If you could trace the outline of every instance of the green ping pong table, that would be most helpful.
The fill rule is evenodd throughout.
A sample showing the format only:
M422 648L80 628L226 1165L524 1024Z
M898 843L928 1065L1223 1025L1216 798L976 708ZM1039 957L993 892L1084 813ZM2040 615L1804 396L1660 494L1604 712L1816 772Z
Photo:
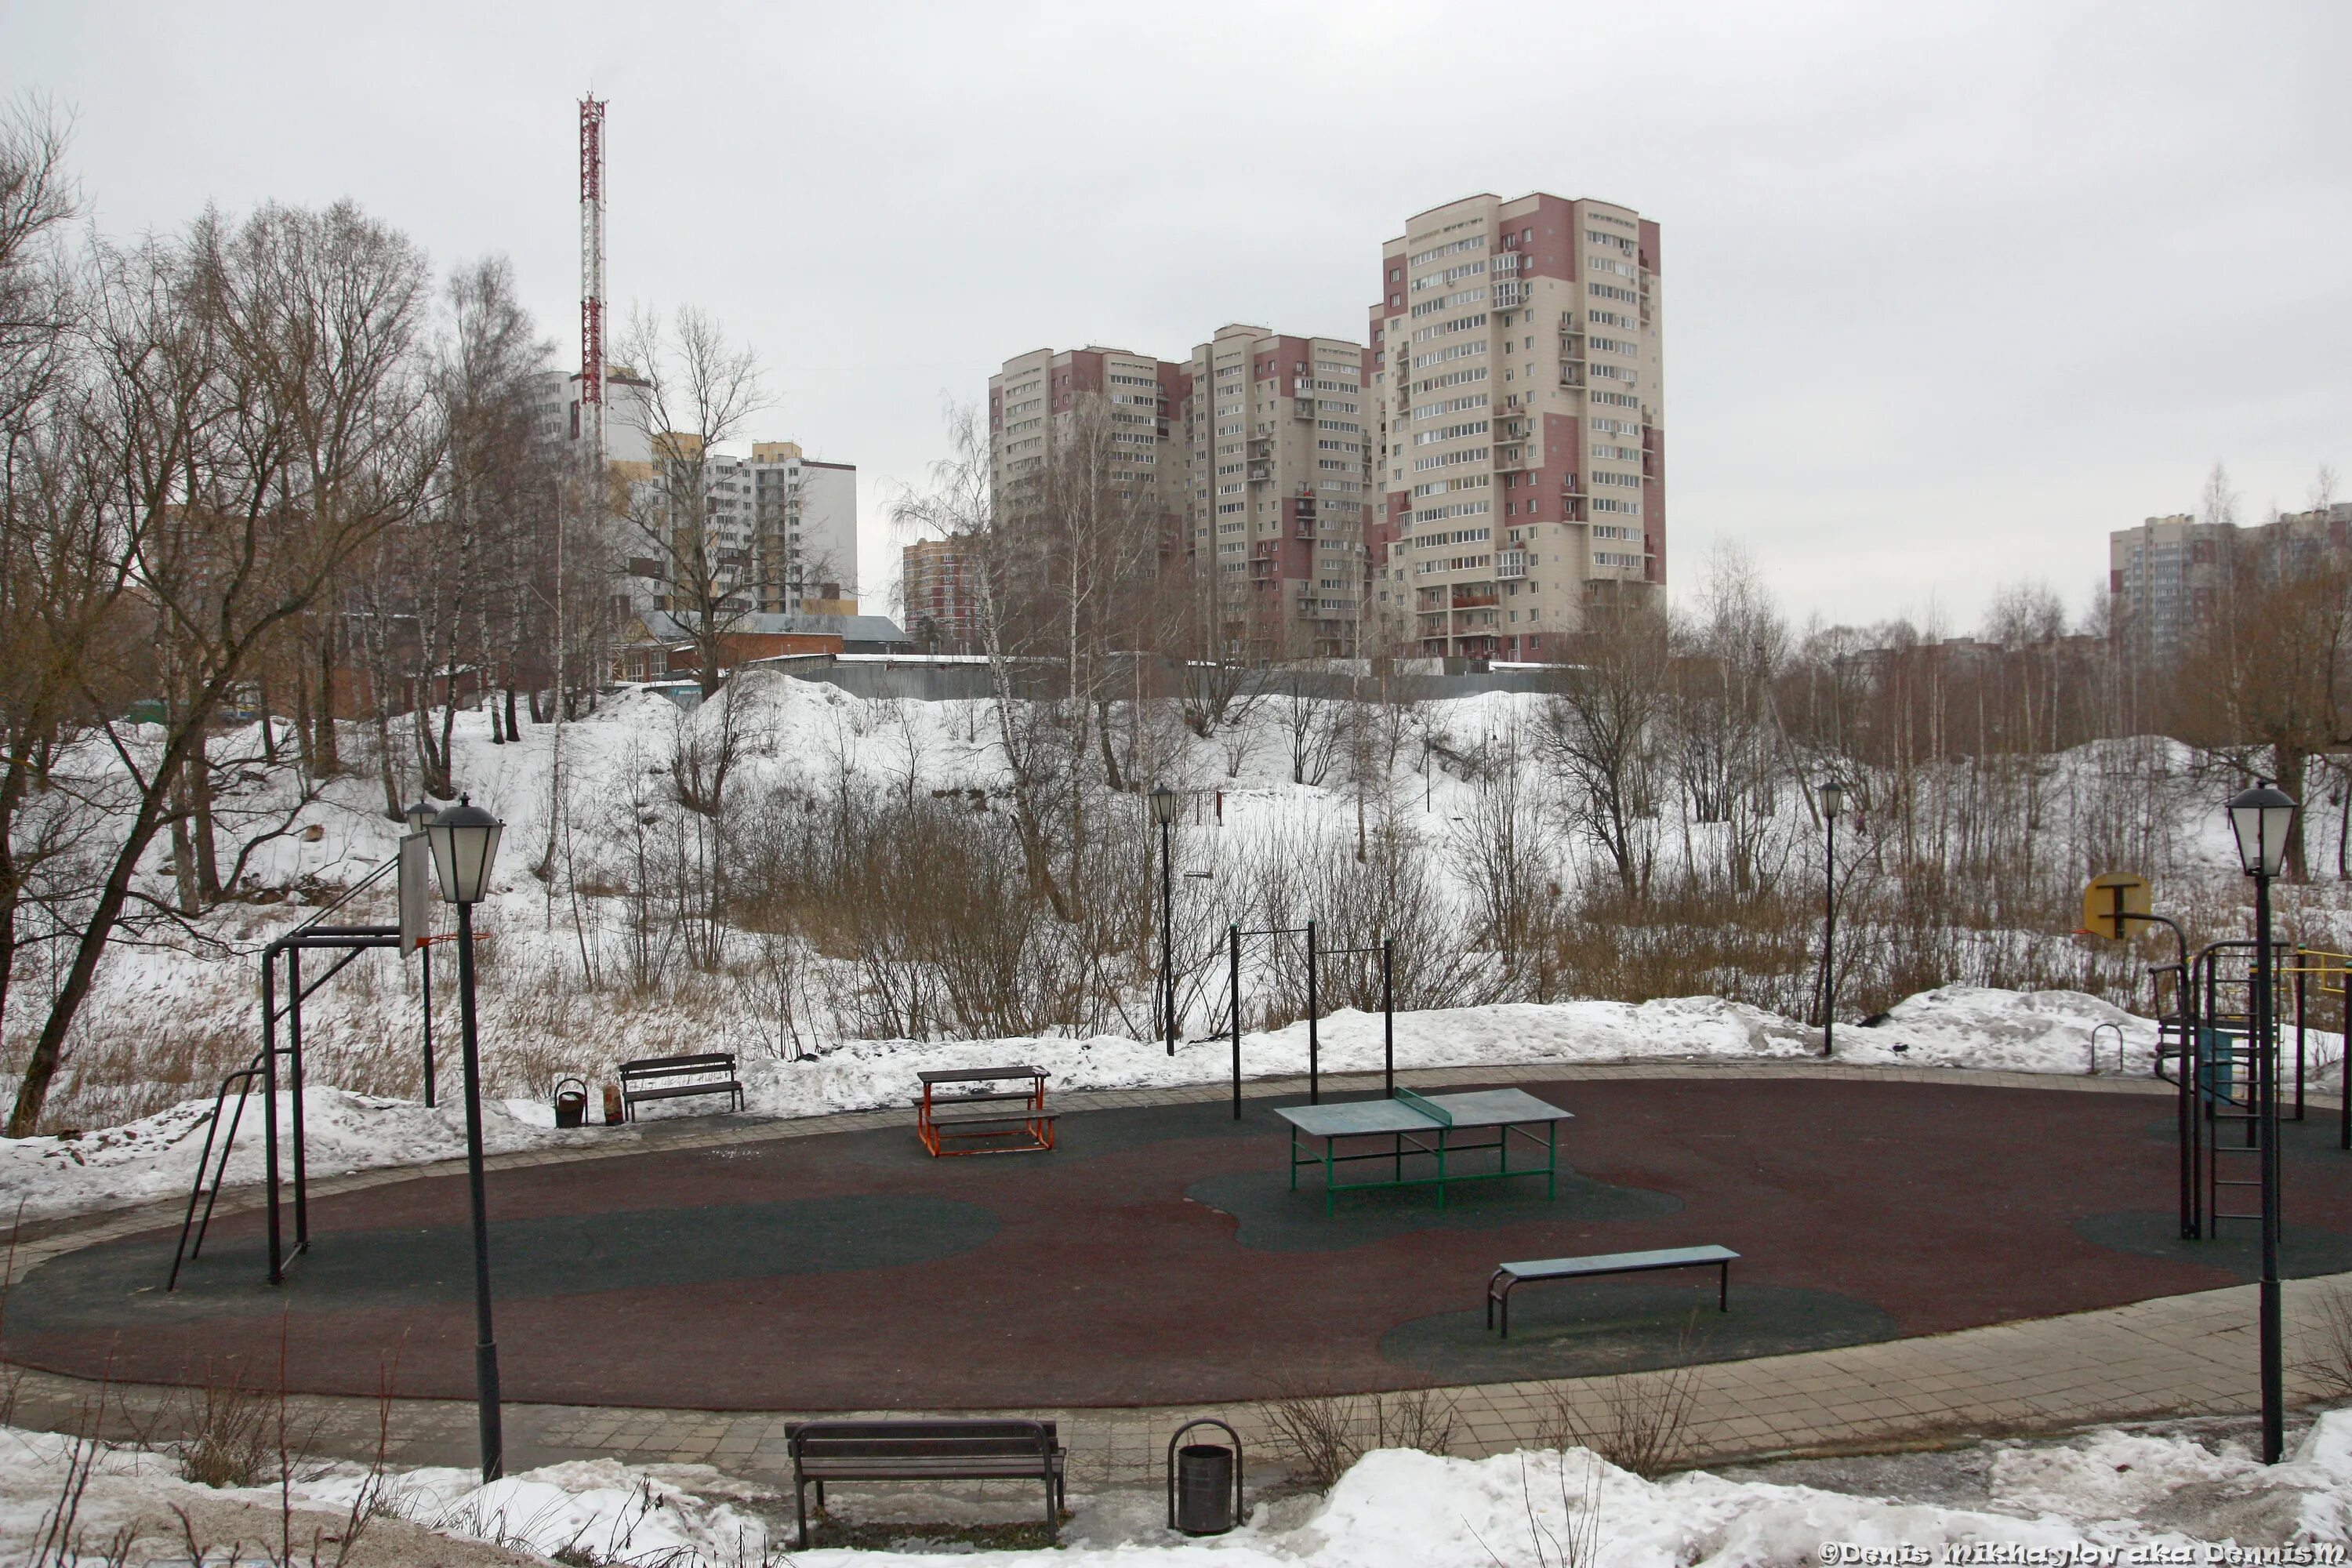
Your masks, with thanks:
M1339 1192L1434 1184L1442 1208L1448 1184L1542 1176L1549 1198L1556 1196L1557 1127L1571 1114L1514 1088L1423 1097L1406 1089L1387 1099L1276 1109L1290 1127L1291 1189L1297 1191L1301 1166L1320 1166L1325 1174L1327 1215L1332 1215ZM1392 1173L1386 1179L1342 1182L1339 1179L1344 1165L1374 1161L1390 1163ZM1541 1162L1510 1166L1511 1140L1517 1135L1541 1152ZM1487 1152L1496 1154L1493 1169L1480 1160L1465 1170L1458 1158Z

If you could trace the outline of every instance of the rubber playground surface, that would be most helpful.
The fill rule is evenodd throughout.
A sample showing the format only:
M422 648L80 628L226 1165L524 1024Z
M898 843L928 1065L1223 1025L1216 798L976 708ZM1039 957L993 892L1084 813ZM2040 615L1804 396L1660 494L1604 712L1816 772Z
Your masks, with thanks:
M1289 1187L1287 1129L1266 1101L1191 1103L1063 1115L1054 1152L931 1160L909 1127L770 1139L495 1171L488 1179L499 1344L506 1398L521 1401L804 1411L1164 1405L1584 1374L1811 1350L2086 1310L2237 1283L2254 1271L2254 1226L2201 1243L2178 1240L2171 1101L2153 1097L1925 1083L1727 1078L1517 1083L1564 1110L1557 1197L1538 1179L1450 1188L1343 1194L1328 1219L1317 1171ZM55 1257L19 1279L5 1304L7 1356L51 1371L140 1382L246 1383L296 1390L372 1395L388 1365L402 1395L470 1398L474 1375L471 1255L464 1178L432 1176L312 1199L311 1247L279 1290L265 1285L260 1214L225 1216L174 1294L162 1289L176 1231L160 1230ZM2284 1136L2285 1271L2294 1277L2352 1269L2352 1154L2336 1150L2334 1116L2315 1117ZM1520 1288L1507 1342L1485 1331L1482 1289L1498 1261L1706 1244L1736 1248L1728 1314L1716 1311L1714 1269Z

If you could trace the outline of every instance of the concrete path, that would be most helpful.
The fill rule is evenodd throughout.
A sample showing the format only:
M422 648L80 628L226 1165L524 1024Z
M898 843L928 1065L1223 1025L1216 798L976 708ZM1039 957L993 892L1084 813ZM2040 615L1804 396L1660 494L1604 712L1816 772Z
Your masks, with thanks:
M2249 1412L2257 1402L2253 1286L2242 1286L2074 1315L1698 1368L1689 1428L1695 1458L1717 1462L1771 1455L1877 1449L2110 1421ZM508 1469L604 1455L635 1463L706 1462L751 1479L787 1471L783 1427L795 1415L532 1405L505 1408ZM394 1464L474 1464L477 1412L465 1402L288 1396L289 1419L316 1454L366 1459L381 1447ZM1580 1067L1552 1064L1400 1072L1412 1088L1538 1079L1750 1076L1891 1079L2170 1098L2171 1087L2142 1079L1922 1069L1874 1069L1818 1063L1651 1063ZM1195 1415L1215 1415L1236 1426L1253 1455L1273 1453L1267 1406L1006 1411L1059 1420L1079 1488L1156 1482L1174 1428ZM1588 1429L1605 1428L1630 1389L1665 1373L1457 1387L1436 1394L1454 1409L1456 1453L1476 1456L1538 1444L1559 1428L1564 1405ZM6 1367L0 1417L21 1426L166 1437L185 1422L196 1394L152 1385L110 1385ZM698 1147L913 1123L911 1109L782 1122L646 1122L600 1147L500 1156L491 1169L599 1158L656 1148ZM2287 1282L2288 1399L2300 1404L2327 1394L2321 1363L2342 1356L2329 1329L2329 1299L2352 1305L2352 1275ZM18 1272L61 1251L177 1221L174 1204L27 1227L16 1247ZM1056 1107L1075 1110L1224 1099L1227 1088L1062 1094ZM463 1169L454 1163L318 1180L314 1192L341 1192ZM1251 1097L1300 1093L1303 1079L1247 1083ZM1335 1093L1377 1087L1378 1079L1327 1077ZM224 1194L222 1208L256 1206L257 1194ZM625 1353L610 1347L581 1346L582 1356Z

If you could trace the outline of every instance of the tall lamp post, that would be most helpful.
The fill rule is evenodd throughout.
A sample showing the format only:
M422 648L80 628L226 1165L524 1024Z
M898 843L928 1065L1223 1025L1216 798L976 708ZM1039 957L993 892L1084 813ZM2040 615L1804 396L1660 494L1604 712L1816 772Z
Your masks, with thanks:
M486 1483L500 1478L503 1461L499 1374L493 1328L484 1183L480 1084L475 995L475 971L470 910L486 895L502 830L502 822L462 795L459 804L436 815L427 828L437 879L444 898L457 906L462 1051L478 1321L477 1375L482 1476Z
M1827 1058L1832 1052L1834 1015L1834 944L1836 901L1834 846L1835 825L1842 809L1844 790L1842 782L1833 777L1822 781L1817 787L1817 796L1825 828L1824 933L1820 984L1822 1026L1822 1055Z
M2254 879L2256 923L2254 965L2249 1023L2254 1040L2261 1152L2261 1274L2259 1301L2260 1367L2264 1463L2277 1463L2283 1453L2283 1359L2278 1246L2280 1235L2279 1135L2276 1022L2274 1017L2270 882L2280 874L2297 803L2269 781L2258 779L2255 785L2232 796L2226 805L2245 874Z
M1160 829L1162 879L1160 985L1162 1026L1167 1053L1172 1058L1176 1049L1176 988L1172 972L1172 887L1171 831L1181 797L1165 784L1154 786L1150 795L1152 816Z

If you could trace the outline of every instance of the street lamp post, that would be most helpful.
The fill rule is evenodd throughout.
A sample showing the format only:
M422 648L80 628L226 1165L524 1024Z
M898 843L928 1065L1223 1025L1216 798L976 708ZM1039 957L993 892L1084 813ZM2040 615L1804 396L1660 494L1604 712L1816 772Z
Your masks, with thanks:
M2283 1352L2278 1247L2280 1235L2279 1135L2276 1022L2274 1016L2270 883L2281 871L2297 803L2265 779L2231 797L2226 805L2245 874L2254 879L2256 925L2254 963L2249 1018L2256 1056L2256 1112L2261 1139L2261 1278L2259 1289L2260 1372L2264 1463L2277 1463L2283 1454Z
M1836 820L1841 813L1844 790L1842 783L1833 777L1821 782L1816 792L1825 827L1824 933L1820 984L1822 1026L1822 1056L1827 1057L1832 1053L1834 1016L1834 944L1836 901L1834 842Z
M477 1375L482 1476L486 1483L501 1477L503 1461L498 1362L493 1327L484 1182L480 1085L470 910L487 890L502 829L500 821L462 796L459 804L435 816L427 829L437 878L444 898L457 906L462 1053L478 1321Z
M1171 832L1181 797L1164 784L1154 786L1150 795L1152 816L1160 829L1162 879L1160 993L1162 1025L1167 1054L1172 1058L1177 1047L1176 986L1172 970L1172 880Z

